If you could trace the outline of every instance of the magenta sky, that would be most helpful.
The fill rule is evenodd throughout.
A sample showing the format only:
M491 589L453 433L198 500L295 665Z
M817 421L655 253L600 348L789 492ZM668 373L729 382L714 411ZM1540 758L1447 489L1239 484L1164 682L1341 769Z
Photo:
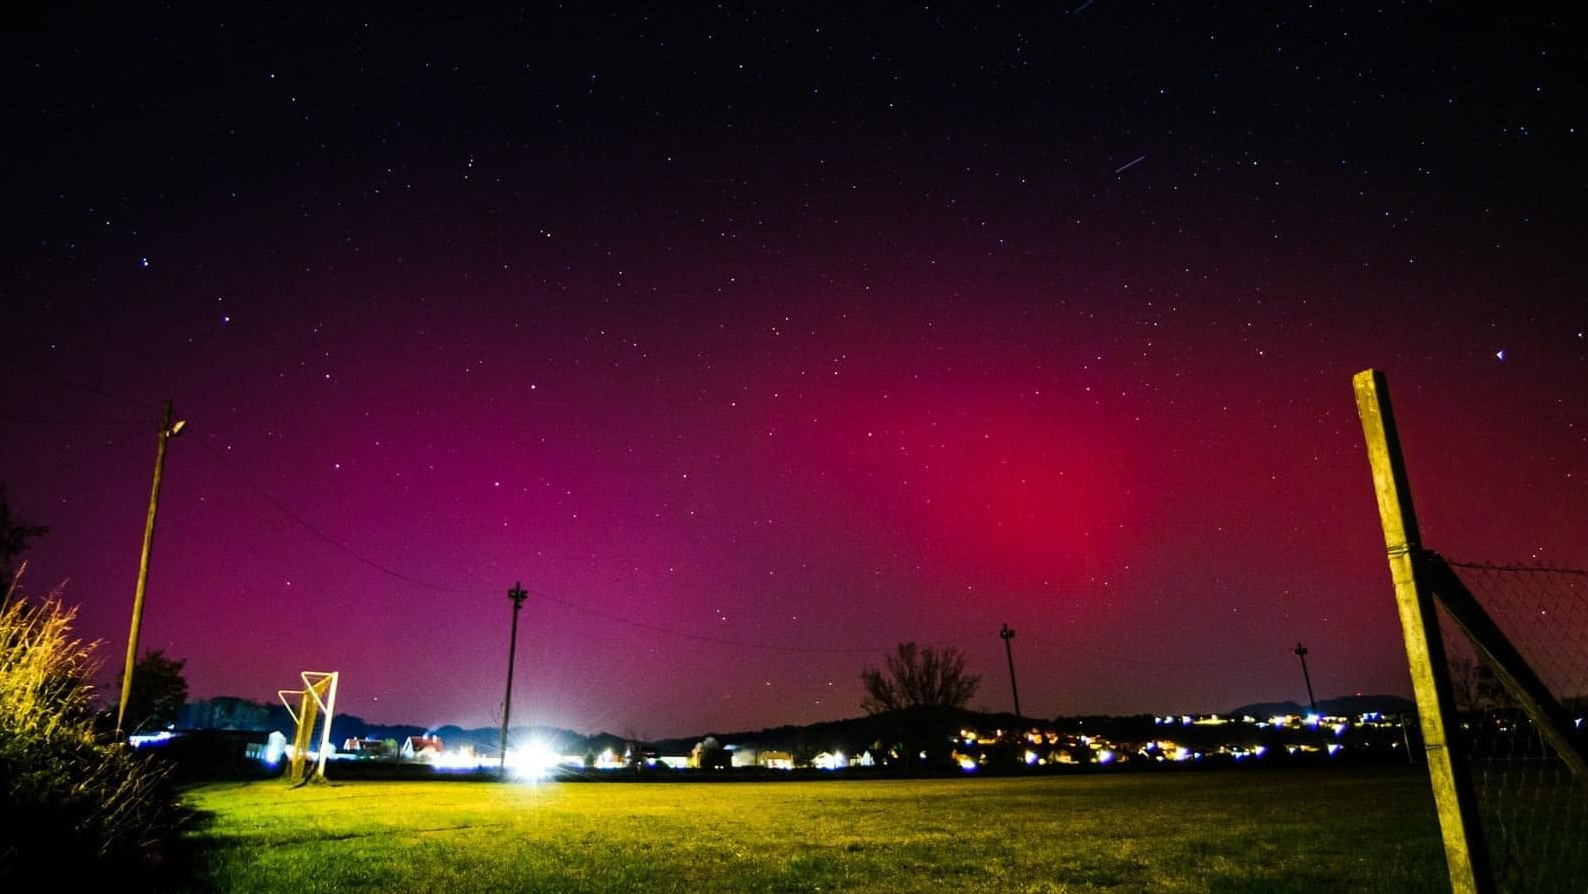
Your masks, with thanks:
M52 528L30 553L29 589L59 584L115 665L126 634L160 398L171 397L191 428L171 445L142 644L185 659L193 694L269 698L304 669L342 671L342 708L372 721L488 725L501 704L511 584L524 581L514 720L657 736L854 716L861 668L901 639L955 643L985 677L976 706L1009 708L999 624L1012 625L1023 707L1031 714L1227 709L1245 701L1305 697L1292 647L1304 639L1319 695L1409 689L1349 378L1370 365L1389 372L1428 545L1462 559L1588 562L1588 301L1583 300L1583 77L1560 59L1577 38L1549 22L1301 18L1257 21L1094 5L1077 14L812 21L754 17L468 24L143 21L78 28L46 20L8 37L8 121L21 122L4 260L0 467L14 512Z

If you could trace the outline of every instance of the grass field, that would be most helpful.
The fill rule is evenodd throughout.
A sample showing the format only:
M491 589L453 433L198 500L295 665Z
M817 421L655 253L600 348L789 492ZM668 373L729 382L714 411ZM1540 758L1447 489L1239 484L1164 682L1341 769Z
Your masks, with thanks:
M1295 892L1414 892L1447 890L1425 770L1337 769L1310 771L1263 770L1006 779L893 780L792 783L641 784L351 783L291 790L276 782L205 786L188 791L186 801L203 813L188 838L200 848L199 890L266 892L794 892Z

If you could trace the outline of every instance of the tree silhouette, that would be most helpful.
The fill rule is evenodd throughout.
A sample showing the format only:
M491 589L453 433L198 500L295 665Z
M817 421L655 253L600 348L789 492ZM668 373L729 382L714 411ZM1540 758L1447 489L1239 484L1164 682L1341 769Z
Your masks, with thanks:
M48 527L33 525L12 517L6 497L5 485L0 482L0 591L10 584L14 573L13 562L27 547L30 540L48 532Z
M126 712L126 718L131 732L151 732L159 730L176 721L178 712L186 702L189 687L181 673L186 660L173 660L165 656L161 649L145 652L135 666Z
M884 669L867 667L861 672L866 694L861 703L861 708L872 715L918 708L962 708L974 695L981 681L980 676L967 673L964 654L954 647L920 647L913 641L898 644L895 654L886 655Z

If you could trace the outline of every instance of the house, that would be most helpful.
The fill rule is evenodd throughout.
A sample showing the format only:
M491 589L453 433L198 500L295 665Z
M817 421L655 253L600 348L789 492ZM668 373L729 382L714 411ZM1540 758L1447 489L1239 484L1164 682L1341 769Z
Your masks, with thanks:
M443 748L441 738L432 736L410 736L405 738L401 746L400 755L401 759L407 761L428 761L436 759L441 755Z
M765 768L783 770L792 770L794 766L793 754L785 751L768 750L760 752L758 759L758 765Z
M814 756L811 760L811 765L817 769L826 770L832 770L843 769L849 765L849 758L842 752L823 751Z

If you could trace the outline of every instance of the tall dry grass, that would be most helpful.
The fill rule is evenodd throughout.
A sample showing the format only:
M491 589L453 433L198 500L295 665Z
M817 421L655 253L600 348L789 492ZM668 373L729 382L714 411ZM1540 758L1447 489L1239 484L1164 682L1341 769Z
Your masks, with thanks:
M76 610L63 604L58 590L41 599L26 599L18 593L21 571L8 583L0 609L0 880L43 874L53 879L100 877L141 867L160 858L163 845L174 831L179 810L165 782L165 771L96 732L94 702L95 644L82 642L72 631Z

